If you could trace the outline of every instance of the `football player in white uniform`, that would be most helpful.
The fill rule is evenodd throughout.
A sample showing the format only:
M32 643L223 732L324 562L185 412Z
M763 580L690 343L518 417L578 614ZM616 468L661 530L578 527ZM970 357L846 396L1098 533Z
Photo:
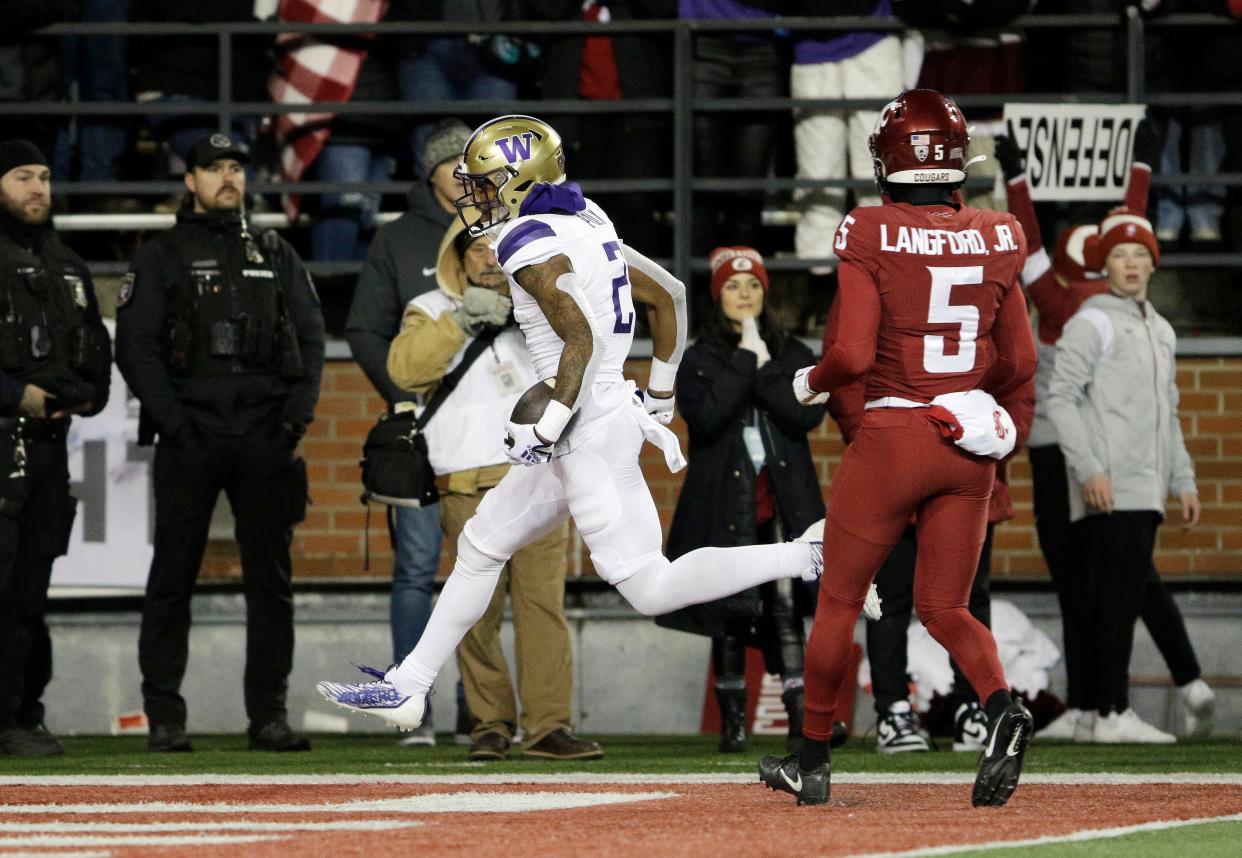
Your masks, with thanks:
M478 128L468 142L458 174L467 192L458 202L459 214L473 233L491 236L501 265L509 277L514 310L540 381L555 379L551 400L536 422L506 424L508 456L515 466L487 495L459 538L457 560L420 642L404 661L385 672L363 667L376 681L357 684L318 683L321 695L344 708L375 715L408 731L422 722L426 694L442 666L487 607L503 565L514 552L572 516L598 573L644 615L661 614L695 603L717 599L778 578L818 579L823 567L822 543L817 532L786 544L700 549L670 562L661 553L661 524L638 463L644 439L660 446L672 471L685 466L676 436L665 427L673 416L675 375L686 340L685 287L661 267L622 243L607 215L565 178L563 149L557 132L537 118L513 115L493 119ZM647 389L640 394L622 375L633 337L635 300L647 305L654 352ZM563 432L576 413L572 431Z

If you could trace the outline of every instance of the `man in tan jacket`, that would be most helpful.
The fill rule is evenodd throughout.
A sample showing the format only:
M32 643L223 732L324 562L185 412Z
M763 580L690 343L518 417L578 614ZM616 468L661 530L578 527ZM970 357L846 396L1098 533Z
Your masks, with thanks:
M457 539L490 488L498 484L509 468L497 426L503 426L519 396L537 381L522 335L510 316L509 285L487 238L472 238L459 222L453 222L441 243L436 274L439 289L416 297L406 308L400 332L389 350L388 372L398 387L430 397L441 379L456 367L470 344L480 336L492 339L487 349L476 358L426 427L426 436L440 494L441 524L447 539L450 562L455 559ZM457 659L470 709L478 719L469 754L472 760L504 760L519 722L524 736L522 757L574 760L602 758L598 744L576 738L571 732L570 705L573 680L568 628L563 612L567 547L566 523L514 555L506 566L486 612L458 646ZM506 590L510 596L514 624L520 718L499 636Z

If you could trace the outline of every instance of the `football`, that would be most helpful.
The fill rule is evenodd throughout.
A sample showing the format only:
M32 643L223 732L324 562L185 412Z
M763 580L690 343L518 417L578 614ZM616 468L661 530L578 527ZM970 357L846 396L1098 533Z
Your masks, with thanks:
M555 379L553 378L535 384L524 392L519 398L512 409L510 417L511 421L518 424L536 424L541 417L548 403L552 398ZM574 412L561 435L562 438L566 437L575 425L578 418L578 412Z

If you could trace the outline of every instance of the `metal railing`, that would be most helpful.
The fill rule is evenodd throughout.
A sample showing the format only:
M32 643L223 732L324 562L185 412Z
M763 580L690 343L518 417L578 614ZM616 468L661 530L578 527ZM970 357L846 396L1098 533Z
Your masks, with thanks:
M437 22L390 22L344 25L262 22L193 24L173 23L82 23L53 25L39 33L62 36L118 35L131 36L215 35L218 47L218 97L215 101L135 102L45 102L5 103L7 114L68 117L189 115L213 117L219 130L230 130L235 117L296 112L437 117L448 115L482 117L513 112L584 115L649 113L671 114L671 176L582 182L590 193L671 192L674 232L672 269L683 280L706 264L691 257L694 192L747 191L785 192L807 187L869 189L872 182L863 179L805 180L786 178L732 179L697 177L694 172L694 115L699 113L760 112L787 113L795 109L879 109L882 99L694 98L692 73L694 41L698 36L760 31L790 33L809 31L905 31L905 25L896 18L839 17L702 20L625 21L606 24L582 22L518 22L465 24ZM277 104L233 99L234 38L269 36L288 33L319 35L369 34L423 37L486 34L534 36L663 35L672 39L673 77L670 97L611 101L567 100L502 100ZM1148 94L1145 83L1145 36L1147 28L1238 26L1213 15L1178 15L1147 22L1132 9L1125 15L1054 15L1021 17L1005 31L1102 29L1123 30L1127 62L1124 93L1035 93L961 96L956 99L964 110L1001 107L1006 102L1139 102L1161 106L1242 106L1242 92ZM407 191L407 182L340 183L332 182L265 182L251 188L258 193L316 195L349 190L397 194ZM72 195L165 195L182 190L180 182L57 182L56 193ZM1242 267L1242 253L1167 254L1162 263L1169 267ZM1190 174L1153 176L1153 185L1242 186L1242 174ZM108 227L117 216L77 215L57 222L66 228ZM776 268L805 269L827 260L772 260ZM318 263L315 269L345 273L357 271L357 263ZM101 273L113 271L114 263L94 263L91 268Z

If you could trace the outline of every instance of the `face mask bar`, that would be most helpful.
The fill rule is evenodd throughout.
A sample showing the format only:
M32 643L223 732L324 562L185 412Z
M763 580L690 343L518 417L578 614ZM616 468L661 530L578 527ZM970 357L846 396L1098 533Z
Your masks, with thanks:
M454 177L461 181L466 192L453 202L463 223L474 234L478 234L508 219L509 213L500 197L501 191L511 177L510 173L505 169L495 170L485 174L467 174L459 167L454 173ZM471 214L478 214L477 218L471 219Z

